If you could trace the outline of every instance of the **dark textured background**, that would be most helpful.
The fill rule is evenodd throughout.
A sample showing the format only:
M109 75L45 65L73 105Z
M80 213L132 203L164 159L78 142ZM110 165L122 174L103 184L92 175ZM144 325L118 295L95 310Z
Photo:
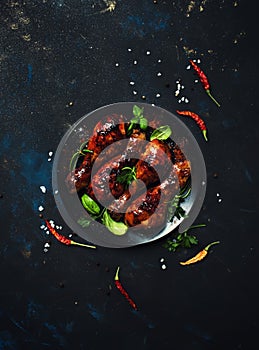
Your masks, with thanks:
M256 216L258 208L256 178L256 151L258 147L258 91L257 87L258 57L256 30L256 9L247 1L154 1L118 0L113 11L105 11L111 1L77 0L0 0L0 160L1 182L0 215L1 219L0 248L1 283L0 288L0 349L136 349L252 349L258 333L258 291L256 287L258 259ZM156 104L173 112L179 107L193 110L203 116L208 126L210 142L205 143L199 130L191 120L182 119L194 134L203 152L207 168L208 184L205 203L195 223L206 223L207 227L195 231L200 241L199 247L171 254L163 246L164 240L136 248L115 250L102 248L95 250L64 246L47 235L40 228L42 221L39 217L38 206L44 205L44 215L62 226L64 235L70 232L57 211L51 189L52 162L48 160L48 152L55 150L61 138L71 124L90 111L104 105L121 101L141 101L141 95L146 95L146 102ZM207 97L191 71L185 70L189 59L198 58L211 81L213 93L222 104L220 109ZM221 241L202 263L184 268L177 263L213 240ZM114 286L113 279L117 264L121 266L121 280L140 308L138 312L133 311ZM179 104L174 95L175 80L182 78L189 104ZM163 256L168 269L162 271L160 260ZM52 247L44 253L44 244L49 241ZM44 195L39 188L43 184L48 192ZM218 203L217 192L223 200ZM156 76L157 72L163 72L161 77ZM133 88L129 81L136 81Z

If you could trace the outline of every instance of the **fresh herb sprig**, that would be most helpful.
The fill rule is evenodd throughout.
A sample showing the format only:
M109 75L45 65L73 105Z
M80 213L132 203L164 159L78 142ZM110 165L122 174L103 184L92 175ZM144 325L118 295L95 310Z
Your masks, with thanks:
M136 167L134 166L132 167L124 167L122 168L122 172L118 175L117 180L119 183L124 184L127 186L128 186L134 181L137 179L136 174Z
M196 245L198 244L198 240L196 236L194 235L189 234L188 231L191 229L203 227L207 226L204 224L198 224L200 225L195 225L191 226L188 230L184 231L184 232L177 235L176 238L170 239L169 238L163 246L164 247L169 251L175 252L178 248L190 248L194 245Z
M69 167L71 172L73 170L74 170L78 161L78 158L81 156L85 156L87 152L88 153L93 153L93 151L86 148L87 142L84 142L77 151L78 152L75 152L71 158Z
M144 108L145 107L141 108L136 105L134 105L133 108L133 112L134 118L132 118L130 124L128 128L127 133L130 134L130 133L136 124L139 124L141 129L144 130L146 130L148 125L148 121L143 115Z

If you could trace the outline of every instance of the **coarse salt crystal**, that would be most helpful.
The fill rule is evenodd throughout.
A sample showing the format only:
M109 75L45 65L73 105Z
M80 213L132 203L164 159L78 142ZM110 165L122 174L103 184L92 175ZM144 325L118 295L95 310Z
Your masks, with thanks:
M133 90L132 93L135 95L137 95L137 91Z
M136 60L134 60L133 63L135 65L139 62Z
M163 73L159 72L158 71L157 76L161 76L162 74Z
M38 212L39 210L40 212L44 210L44 207L40 205L38 208Z
M41 229L43 230L45 227L45 225L41 225L40 228Z
M175 92L175 96L178 96L180 92L181 91L177 90Z
M158 59L157 62L160 63L163 61L160 59Z
M44 186L40 186L40 191L41 189L42 193L46 193L46 187Z
M50 246L50 245L47 241L44 245L45 248L49 248Z
M161 96L158 92L156 95L157 99L158 98Z
M118 67L119 65L119 63L115 63L115 66Z
M50 158L48 158L48 162L49 162L53 159Z
M164 262L164 258L162 258L161 257L160 262Z
M220 198L219 197L218 202L221 202L223 200Z
M130 48L128 48L128 52L131 52L133 50Z
M160 267L164 270L166 269L166 265L164 264Z
M146 51L146 55L150 55L152 53L150 51Z
M185 68L188 70L190 70L191 66L189 65Z
M53 154L53 152L51 151L48 152L49 157L51 157Z
M129 84L131 85L135 85L135 82L131 81L130 82Z

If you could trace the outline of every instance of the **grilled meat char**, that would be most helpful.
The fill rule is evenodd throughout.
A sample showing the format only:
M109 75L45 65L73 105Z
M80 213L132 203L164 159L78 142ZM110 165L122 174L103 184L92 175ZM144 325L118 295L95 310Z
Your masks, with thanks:
M113 158L104 164L97 172L92 178L91 184L87 187L87 194L92 198L96 200L106 207L114 200L114 198L118 199L124 192L130 196L130 194L126 185L117 181L117 177L123 167L132 167L136 164L138 160L132 157L131 155L136 153L136 151L142 152L143 143L139 142L141 140L145 140L145 133L139 129L134 129L134 130L130 137L126 148L121 155Z
M186 159L180 148L176 144L174 148L174 165L167 179L164 180L160 185L147 189L146 193L141 194L127 209L125 215L125 223L129 226L135 226L141 224L141 228L145 229L161 227L165 225L167 218L168 204L174 197L177 193L178 188L177 181L179 182L179 187L183 188L187 181L190 175L190 163ZM161 190L163 194L163 202L160 202L161 194Z
M78 168L71 172L69 174L66 179L66 183L68 188L71 193L73 193L80 190L88 185L90 180L91 175L91 171L93 163L100 153L109 145L116 141L126 138L126 125L123 121L123 117L115 114L113 115L107 116L102 120L98 122L93 131L93 133L88 142L87 147L93 153L87 152L82 163ZM101 162L101 159L97 161Z

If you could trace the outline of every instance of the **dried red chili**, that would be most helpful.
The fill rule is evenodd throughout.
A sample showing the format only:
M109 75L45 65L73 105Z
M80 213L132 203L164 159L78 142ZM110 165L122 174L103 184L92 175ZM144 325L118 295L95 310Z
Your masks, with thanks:
M131 298L122 285L119 279L119 273L120 267L118 267L114 278L115 282L115 284L117 288L120 292L126 299L133 308L133 309L137 310L137 307L135 303Z
M176 112L181 115L188 116L192 118L197 124L201 130L206 141L208 141L207 134L207 129L205 123L196 113L189 111L186 110L182 111L177 110Z
M211 95L210 88L210 84L207 77L203 71L202 71L200 67L195 64L191 59L190 62L194 70L197 74L200 80L203 87L210 98L216 103L219 108L220 106L220 105L215 98Z
M57 232L51 225L49 221L45 219L45 221L46 225L50 232L51 233L53 234L58 241L66 245L74 245L81 246L89 248L91 248L95 249L97 247L93 246L84 244L76 242L70 239L69 239L62 235Z

